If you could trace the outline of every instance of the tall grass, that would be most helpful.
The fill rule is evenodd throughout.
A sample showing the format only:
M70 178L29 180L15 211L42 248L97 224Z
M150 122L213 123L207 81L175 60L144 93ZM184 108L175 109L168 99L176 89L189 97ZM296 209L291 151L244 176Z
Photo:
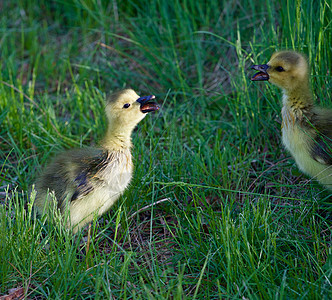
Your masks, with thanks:
M280 91L269 84L250 82L250 64L267 62L273 52L280 49L293 49L306 53L311 64L313 89L317 100L322 106L331 106L332 32L330 1L311 1L122 1L83 0L57 1L31 1L17 0L0 3L0 146L0 204L0 265L0 295L8 294L21 286L26 298L161 299L259 299L329 299L331 294L331 196L325 189L300 172L280 142ZM35 216L32 206L34 195L30 188L42 168L54 154L64 149L98 144L105 128L104 101L106 93L130 86L142 94L155 94L162 108L158 114L148 115L133 134L135 174L130 187L110 212L93 223L89 250L86 241L86 230L74 237L62 226Z

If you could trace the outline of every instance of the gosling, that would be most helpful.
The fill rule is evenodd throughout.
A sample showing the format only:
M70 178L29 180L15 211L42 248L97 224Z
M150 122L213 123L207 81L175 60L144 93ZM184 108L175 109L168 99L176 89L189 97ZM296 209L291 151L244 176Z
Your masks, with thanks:
M34 204L40 214L47 214L55 198L55 204L61 216L65 216L68 210L66 225L72 228L74 233L93 220L94 215L100 216L108 211L127 187L132 177L133 169L131 150L131 134L136 125L150 112L156 111L160 108L156 103L149 101L156 96L139 97L133 90L127 89L113 94L108 98L105 110L108 121L108 127L104 138L101 143L101 148L91 148L73 149L65 152L56 157L45 169L36 182L37 195ZM54 192L54 197L50 196L49 192Z
M293 51L281 51L273 54L270 60L267 64L252 66L252 69L259 71L250 79L253 81L268 81L278 86L283 90L282 125L282 137L283 143L286 148L293 156L298 166L303 172L316 179L330 190L332 190L332 109L318 108L314 103L314 99L309 84L309 67L307 61L303 55Z

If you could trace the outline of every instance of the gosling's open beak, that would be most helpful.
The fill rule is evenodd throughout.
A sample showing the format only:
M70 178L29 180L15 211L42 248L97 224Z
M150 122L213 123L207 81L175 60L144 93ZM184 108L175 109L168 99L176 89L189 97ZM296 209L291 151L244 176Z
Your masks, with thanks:
M254 65L250 68L259 71L259 72L254 75L251 79L251 81L264 81L269 80L269 76L267 72L267 69L270 67L266 64L262 64L264 65Z
M150 95L148 96L144 96L137 99L136 101L141 104L140 107L141 112L146 113L159 110L160 106L157 103L153 102L149 102L150 100L155 99L155 97L154 95Z

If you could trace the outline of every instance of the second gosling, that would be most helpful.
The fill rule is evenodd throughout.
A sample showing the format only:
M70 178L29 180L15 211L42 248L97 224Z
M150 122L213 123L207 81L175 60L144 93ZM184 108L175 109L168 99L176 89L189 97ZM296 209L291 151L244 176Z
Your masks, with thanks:
M45 169L36 183L37 196L34 204L40 214L46 214L51 203L56 199L56 205L62 215L68 210L69 219L66 227L71 227L75 233L92 220L95 214L99 216L107 212L125 190L132 178L133 168L131 149L131 134L136 125L150 112L158 110L159 106L155 103L150 101L154 96L139 97L131 88L113 94L108 98L105 110L108 121L108 127L100 148L86 148L69 150L56 157ZM48 196L53 191L55 197Z
M332 190L332 110L318 107L314 103L313 96L309 84L309 67L307 61L303 55L294 51L281 51L273 54L270 60L267 64L251 66L258 71L251 79L253 81L268 81L283 89L282 128L282 137L283 143L288 151L292 154L299 168L305 173L316 179L330 190Z

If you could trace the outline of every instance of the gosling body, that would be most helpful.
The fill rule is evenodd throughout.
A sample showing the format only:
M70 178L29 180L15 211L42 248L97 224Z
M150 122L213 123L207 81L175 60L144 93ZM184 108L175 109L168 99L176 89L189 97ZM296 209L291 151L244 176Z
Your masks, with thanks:
M45 169L43 173L36 183L37 196L35 202L35 204L41 214L47 211L52 200L52 196L48 195L48 191L53 192L57 202L56 205L63 214L68 208L69 226L74 227L79 224L78 229L93 219L95 213L99 216L107 212L110 208L129 185L133 171L132 157L129 149L124 149L121 151L111 151L100 149L74 149L61 154L49 165Z
M293 51L281 51L273 54L269 62L264 65L256 65L251 68L260 71L252 77L252 81L267 80L283 89L282 126L282 138L284 146L291 154L294 158L299 168L305 173L309 175L332 191L332 110L320 108L315 105L309 83L309 72L308 64L303 55Z
M106 112L108 120L108 128L100 148L86 148L69 150L57 156L45 169L36 182L37 197L36 195L35 205L40 214L48 214L50 205L55 205L62 216L68 215L67 226L72 227L75 232L93 219L95 215L100 216L107 212L129 185L133 172L133 167L131 151L131 133L134 128L145 116L147 112L154 111L160 108L155 103L147 102L155 96L140 97L132 90L124 90L111 96L106 105ZM53 196L48 194L52 192Z

